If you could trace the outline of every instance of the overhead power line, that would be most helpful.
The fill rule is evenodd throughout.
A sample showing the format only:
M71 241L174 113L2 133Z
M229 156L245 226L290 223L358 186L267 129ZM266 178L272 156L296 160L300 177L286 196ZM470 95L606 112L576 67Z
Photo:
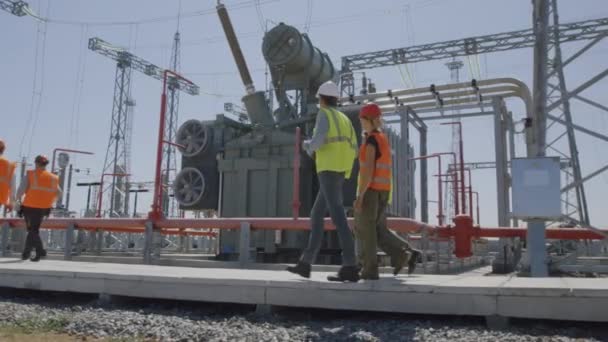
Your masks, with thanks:
M52 18L48 16L43 17L35 13L29 6L25 6L23 10L26 14L46 23L61 25L72 25L76 26L83 25L87 25L91 27L102 26L126 26L140 24L149 24L162 22L175 21L178 16L164 16L137 20L125 21L84 21L60 19ZM231 11L252 7L258 1L260 5L281 1L279 0L247 0L227 6ZM213 8L185 13L182 13L180 19L197 17L215 14L217 9Z

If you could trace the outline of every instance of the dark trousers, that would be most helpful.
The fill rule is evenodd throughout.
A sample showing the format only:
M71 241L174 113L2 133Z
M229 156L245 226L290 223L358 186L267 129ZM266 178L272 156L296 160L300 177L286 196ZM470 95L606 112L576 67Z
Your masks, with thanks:
M44 250L42 241L40 237L39 231L43 218L48 215L48 209L33 208L27 207L22 207L22 211L26 224L28 233L26 239L25 247L23 254L29 254L34 249L36 250L36 254L39 256L43 254Z
M360 243L361 248L359 258L361 260L363 268L363 273L372 274L378 274L377 249L378 247L390 256L392 265L397 260L404 251L411 251L412 249L408 242L403 239L387 228L386 210L388 203L389 191L381 191L368 189L363 197L362 210L355 213L355 228L356 236Z
M355 266L356 260L354 249L354 241L353 236L349 228L343 203L343 195L344 173L333 172L329 171L318 172L318 176L320 188L311 211L311 228L308 245L304 251L300 259L304 263L313 264L321 247L324 230L324 218L327 211L329 211L330 216L336 228L339 240L342 250L342 264L345 266Z

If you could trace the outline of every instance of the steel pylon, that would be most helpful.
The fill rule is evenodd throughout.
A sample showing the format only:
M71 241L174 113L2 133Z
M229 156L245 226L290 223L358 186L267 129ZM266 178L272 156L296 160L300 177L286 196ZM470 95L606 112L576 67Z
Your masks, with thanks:
M176 153L176 149L173 145L165 144L163 150L163 165L164 169L163 176L163 206L162 210L165 217L175 216L175 211L176 207L174 198L170 196L171 185L176 175L177 168ZM178 123L179 99L179 89L174 78L170 78L168 85L167 110L167 115L165 119L165 126L164 139L171 142L175 141ZM171 66L172 70L179 73L180 69L180 34L178 30L174 36L171 59Z

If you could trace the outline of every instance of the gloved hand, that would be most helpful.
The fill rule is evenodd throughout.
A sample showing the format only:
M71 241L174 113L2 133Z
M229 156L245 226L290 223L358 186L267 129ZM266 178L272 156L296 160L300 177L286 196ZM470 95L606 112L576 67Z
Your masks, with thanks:
M304 140L302 146L303 148L307 153L310 157L313 157L314 151L311 151L311 147L310 145L311 141L310 139L308 140Z

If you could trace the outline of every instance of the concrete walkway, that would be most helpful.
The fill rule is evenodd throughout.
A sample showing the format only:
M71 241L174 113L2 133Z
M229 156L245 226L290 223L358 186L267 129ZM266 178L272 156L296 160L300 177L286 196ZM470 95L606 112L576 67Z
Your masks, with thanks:
M38 263L9 258L0 259L0 287L31 289L184 300L317 308L431 314L534 318L566 320L608 322L608 279L556 278L515 278L500 276L482 276L476 273L467 273L460 275L417 275L383 276L379 281L367 281L354 284L329 282L325 280L328 273L313 273L311 280L300 278L285 271L174 267L60 261L44 260Z

